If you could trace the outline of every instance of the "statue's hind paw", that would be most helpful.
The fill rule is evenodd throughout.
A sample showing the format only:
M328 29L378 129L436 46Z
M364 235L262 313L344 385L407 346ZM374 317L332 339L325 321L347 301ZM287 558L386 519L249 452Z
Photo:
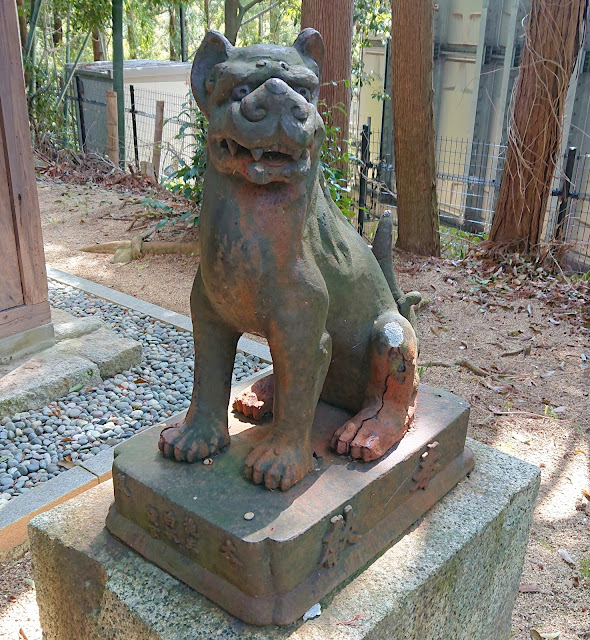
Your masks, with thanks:
M385 407L378 407L373 409L369 408L364 409L336 431L332 438L331 445L340 455L346 455L369 462L380 458L393 446L402 439L408 429L410 421L407 415L401 415L394 411L388 412Z
M272 412L274 396L274 375L269 375L254 382L251 386L236 397L233 403L233 409L255 420L259 420L266 414Z

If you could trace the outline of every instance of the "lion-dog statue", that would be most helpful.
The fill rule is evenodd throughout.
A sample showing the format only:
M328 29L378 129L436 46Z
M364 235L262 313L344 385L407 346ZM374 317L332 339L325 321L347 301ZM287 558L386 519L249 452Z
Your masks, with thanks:
M383 218L372 251L332 201L319 169L319 157L325 131L317 106L324 50L319 32L305 28L291 47L260 45L236 48L219 32L208 32L196 54L190 79L197 104L209 120L207 165L200 223L200 264L190 296L195 350L193 398L183 423L163 429L158 445L164 456L188 463L207 458L230 443L227 414L237 341L243 332L267 337L274 366L273 376L258 383L236 400L234 408L256 419L271 408L274 421L268 437L245 458L245 477L270 489L288 490L314 468L310 434L318 399L348 410L355 415L333 434L331 445L338 453L366 461L378 459L405 435L414 415L417 393L417 339L411 323L397 309L404 307L407 317L420 294L401 294L393 273L390 217Z

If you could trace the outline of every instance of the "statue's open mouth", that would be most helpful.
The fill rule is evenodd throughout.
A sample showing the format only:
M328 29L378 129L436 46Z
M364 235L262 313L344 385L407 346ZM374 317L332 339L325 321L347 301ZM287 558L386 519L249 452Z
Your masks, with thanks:
M281 145L276 144L269 147L257 147L249 149L241 145L231 138L225 138L220 141L220 146L222 150L226 150L234 157L242 159L250 158L255 162L260 162L269 167L280 167L294 161L298 161L303 155L309 153L309 149L294 149Z

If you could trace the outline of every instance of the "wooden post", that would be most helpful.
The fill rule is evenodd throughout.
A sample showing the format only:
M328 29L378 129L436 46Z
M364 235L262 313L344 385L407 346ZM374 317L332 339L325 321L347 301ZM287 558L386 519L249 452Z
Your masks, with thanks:
M29 330L40 329L36 341L54 340L49 306L41 224L27 108L16 7L14 0L5 0L0 3L0 357L3 353L3 339L11 340Z
M154 171L154 167L152 163L147 161L140 161L140 173L145 176L152 178L156 180Z
M160 171L161 149L164 114L164 101L156 101L156 115L154 137L154 145L152 162L155 174L156 180L159 180Z
M113 163L118 166L119 160L118 118L117 105L117 95L115 91L106 91L106 108L107 130L107 139L105 153Z

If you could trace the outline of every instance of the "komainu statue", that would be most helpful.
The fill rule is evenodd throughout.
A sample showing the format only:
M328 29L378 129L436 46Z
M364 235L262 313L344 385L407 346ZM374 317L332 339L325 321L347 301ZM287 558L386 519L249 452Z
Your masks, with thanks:
M317 30L305 29L290 48L264 44L235 49L221 33L209 32L198 50L192 69L192 89L198 105L209 121L207 166L200 223L201 260L190 297L195 347L194 389L191 404L183 423L163 429L158 446L166 457L190 463L208 457L229 444L228 411L232 371L238 338L246 331L268 339L275 372L235 399L234 408L255 419L270 410L274 420L268 436L245 457L245 477L270 489L288 490L314 467L310 434L318 399L350 411L353 417L335 431L330 445L340 454L370 462L382 456L405 435L413 419L417 394L417 339L410 321L412 304L420 298L417 294L402 295L393 273L390 216L383 217L372 251L331 200L318 164L325 131L317 106L324 51L323 41Z

